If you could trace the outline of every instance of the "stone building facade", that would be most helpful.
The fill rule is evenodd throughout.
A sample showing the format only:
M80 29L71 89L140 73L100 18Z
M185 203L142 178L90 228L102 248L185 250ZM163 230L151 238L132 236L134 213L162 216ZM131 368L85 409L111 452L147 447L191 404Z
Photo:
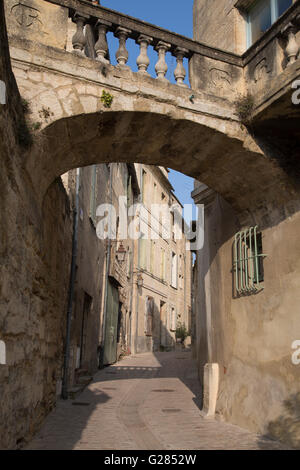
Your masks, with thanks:
M66 324L65 320L71 256L72 230L72 216L68 199L62 184L58 179L50 186L39 210L30 197L30 185L21 168L28 145L24 113L18 89L11 68L3 6L1 2L0 7L0 39L1 43L0 64L0 78L6 85L6 105L0 104L0 165L1 193L0 202L1 212L0 231L1 235L0 262L0 282L1 286L0 315L0 339L6 348L6 362L0 365L1 404L0 409L0 448L15 448L24 444L24 440L38 428L55 404L56 384L60 378L63 360L63 344ZM12 276L12 270L18 271L18 276Z
M133 341L133 351L140 352L166 350L174 348L176 340L175 333L179 323L183 324L189 332L191 325L191 278L192 256L183 228L182 218L174 216L176 210L181 214L182 206L176 198L168 178L168 171L162 167L158 167L143 165L136 165L138 177L141 189L141 199L142 207L139 213L141 238L135 242L134 272L135 272L133 315L134 320L132 337Z
M295 346L300 336L299 308L300 276L299 211L290 216L286 215L289 207L283 204L280 209L262 204L260 210L266 215L259 221L243 223L230 203L212 189L196 181L193 196L195 203L205 205L205 244L203 249L197 253L194 282L197 339L194 351L197 357L200 378L203 388L203 409L206 414L216 416L249 429L280 439L295 447L300 446L299 410L300 396L299 378L300 370L295 357ZM245 24L246 10L239 11L234 5L252 8L254 2L235 2L225 1L211 2L199 0L195 2L195 37L215 46L236 52L245 50L247 29ZM299 197L295 196L294 205L299 204ZM287 7L293 2L285 2ZM299 151L299 143L294 142ZM261 5L269 3L262 0ZM268 82L263 82L264 86L268 86Z
M238 54L243 54L283 13L293 4L298 0L221 0L212 2L209 0L194 0L194 38L199 41L214 47ZM253 25L251 29L251 19Z
M76 260L76 273L72 287L72 298L71 327L68 366L68 384L74 392L100 367L114 362L123 354L127 353L127 329L131 298L131 286L132 282L130 269L133 257L133 243L127 238L123 241L118 240L119 208L119 196L125 198L127 204L132 203L137 190L135 170L133 165L118 163L95 165L71 171L62 176L63 181L72 207L74 207L74 217L78 217L76 232L77 244L72 250ZM114 208L116 218L103 222L110 205ZM125 253L124 260L118 261L118 252L121 246ZM76 186L78 185L78 207L76 207ZM105 231L110 229L107 225L111 223L111 230L108 237ZM113 291L115 295L113 299L110 295ZM57 391L60 395L60 386Z
M131 353L131 330L133 311L133 288L134 276L133 272L135 247L134 240L128 236L127 225L127 216L128 210L139 198L140 190L134 164L115 163L109 164L111 181L110 179L109 200L115 210L114 221L112 225L112 239L106 239L106 273L104 290L107 296L102 305L102 314L103 324L101 338L101 365L107 365L116 362L120 357Z

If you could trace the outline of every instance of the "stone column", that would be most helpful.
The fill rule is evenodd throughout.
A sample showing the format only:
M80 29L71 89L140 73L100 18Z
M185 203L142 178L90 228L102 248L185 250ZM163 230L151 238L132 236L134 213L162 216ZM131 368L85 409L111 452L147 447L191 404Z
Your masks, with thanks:
M95 50L97 58L99 61L107 64L110 61L107 59L108 51L108 45L106 35L107 31L112 25L113 24L104 20L98 20L96 24L96 27L98 31L98 39L96 43L95 44Z
M183 64L183 60L186 55L187 55L188 51L187 49L179 47L177 47L175 51L175 55L177 60L177 66L174 72L175 80L176 78L177 85L185 87L188 86L184 84L184 80L186 76L186 71Z
M286 57L287 55L288 65L294 64L293 63L295 62L299 52L299 46L296 37L297 29L298 29L295 24L289 23L281 32L282 36L287 40L287 44L285 49Z
M140 45L140 54L137 59L138 70L140 73L147 74L147 70L150 63L150 62L149 58L147 54L148 46L152 43L153 39L153 38L150 37L145 35L140 35L136 42Z
M73 52L83 55L84 53L84 49L86 45L86 38L84 34L83 29L86 23L90 16L76 11L72 19L76 24L77 28L75 33L72 39L73 48Z
M126 48L126 41L128 37L131 33L131 30L122 27L118 27L115 33L115 35L119 40L119 48L116 53L116 58L119 66L124 67L126 64L128 60L128 52Z
M157 50L158 54L158 61L155 67L157 78L162 80L166 80L165 76L167 72L168 68L165 59L166 52L170 49L171 45L162 41L159 41L155 49Z

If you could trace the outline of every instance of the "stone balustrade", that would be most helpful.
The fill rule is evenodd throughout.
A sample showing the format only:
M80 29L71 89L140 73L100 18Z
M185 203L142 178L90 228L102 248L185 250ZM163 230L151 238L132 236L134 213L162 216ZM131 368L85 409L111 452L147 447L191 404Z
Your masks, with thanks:
M252 94L256 94L260 92L263 94L272 88L272 81L276 82L282 73L282 81L290 82L294 79L298 78L300 66L300 5L298 1L283 15L279 18L273 26L242 56L246 82L249 90ZM268 83L268 88L266 91L266 83Z
M118 67L126 67L128 62L129 55L126 44L129 38L134 40L139 46L140 51L136 61L138 73L147 75L150 62L148 51L149 46L152 46L157 53L157 61L155 65L156 78L162 81L166 81L166 75L168 70L168 66L166 60L166 53L169 52L176 58L177 65L174 71L174 75L177 85L186 87L187 86L184 82L187 72L184 66L184 58L189 58L194 54L190 49L181 46L175 34L173 39L169 42L165 40L165 34L159 32L159 28L151 27L156 33L152 35L144 34L136 24L134 30L108 20L102 8L95 8L95 15L89 15L82 11L74 11L70 10L70 15L74 23L76 23L76 31L72 39L73 48L74 52L80 54L95 58L104 64L109 64L109 48L107 38L107 33L111 31L119 41L119 47L116 53L116 59ZM91 45L87 46L87 40L84 27L88 25L94 40L94 50L91 50ZM168 38L173 34L168 33Z
M300 41L297 36L300 30L300 13L294 17L283 27L281 31L281 35L285 41L285 46L284 48L287 62L287 66L291 65L291 64L295 63L299 55L300 49Z
M190 95L191 102L196 105L198 99L209 101L217 108L219 104L232 108L240 96L250 94L255 98L255 107L259 112L284 93L290 94L291 84L299 77L300 69L299 51L300 41L300 2L298 1L283 14L262 37L251 46L242 56L218 49L145 22L141 20L101 6L89 0L47 0L40 2L40 17L35 20L44 21L42 33L22 27L12 17L11 22L11 33L14 39L19 35L29 40L38 41L44 45L74 52L80 56L95 60L95 68L108 75L114 61L112 55L111 34L117 39L116 64L119 69L128 70L128 64L136 63L137 67L133 67L141 77L156 74L157 83L166 84L170 78L170 73L174 72L175 83L182 88L187 87L187 81L193 91ZM56 35L52 34L55 22L45 21L50 16L44 8L50 4L59 10ZM134 41L139 49L129 47L129 41ZM7 5L11 5L14 9L13 0L7 0ZM176 59L170 63L170 56ZM129 58L129 53L136 56ZM97 67L100 62L104 67Z
M188 81L192 89L208 95L207 99L213 96L225 98L228 105L237 92L243 91L243 61L242 57L232 53L218 49L145 22L141 20L104 7L90 0L45 0L44 4L52 4L60 7L59 26L55 35L50 34L52 26L45 22L45 34L39 36L39 41L43 44L60 48L69 51L73 50L76 54L87 57L101 63L105 66L113 66L112 50L115 45L111 46L111 33L117 38L119 46L116 52L116 66L125 70L129 65L136 61L137 68L133 67L141 76L149 77L149 71L156 76L158 83L167 83L172 80L170 73L174 73L175 82L182 88L187 87ZM135 42L139 48L134 59L128 55L133 53L133 48L128 45L129 40ZM27 38L37 40L37 35L26 30ZM102 72L106 73L105 67L101 67ZM68 21L68 15L73 27ZM24 37L24 27L21 33ZM73 37L70 42L70 33ZM174 60L170 61L170 55Z

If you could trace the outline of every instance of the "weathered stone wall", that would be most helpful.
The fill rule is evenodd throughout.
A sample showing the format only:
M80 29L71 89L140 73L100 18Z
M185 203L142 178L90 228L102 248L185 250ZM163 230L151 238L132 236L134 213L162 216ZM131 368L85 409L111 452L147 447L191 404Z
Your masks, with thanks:
M238 54L243 53L246 49L246 23L241 13L234 6L237 0L194 0L194 39L212 46Z
M81 168L79 174L79 197L76 263L76 278L74 290L71 330L71 338L69 368L69 383L70 387L76 382L75 372L76 368L86 369L91 375L98 369L98 357L97 350L100 342L101 332L101 311L104 283L105 247L104 241L97 239L96 228L91 212L91 202L94 197L96 207L107 200L107 172L104 165L97 167L94 184L92 184L94 167ZM62 177L65 187L74 206L75 202L76 170L72 170ZM85 299L90 301L90 305L85 304Z
M6 343L7 360L6 365L0 365L1 406L0 411L0 448L15 448L22 444L38 427L55 402L56 382L61 374L62 352L62 342L64 327L65 304L70 262L69 251L71 241L70 216L66 195L60 182L54 182L45 197L42 209L35 206L35 199L30 181L22 167L25 155L27 151L24 147L28 134L24 125L22 108L18 91L10 67L3 11L3 4L0 6L0 78L7 84L7 105L0 105L0 232L1 236L0 253L0 339Z
M68 10L45 1L37 0L25 0L21 2L17 2L14 0L4 0L7 24L10 34L17 35L22 35L25 39L34 40L38 37L40 42L46 45L50 45L58 48L65 49L67 44L67 28Z
M239 223L233 210L221 197L216 195L206 206L206 238L204 250L199 252L197 262L198 282L197 311L197 354L200 377L203 385L203 368L206 363L217 363L219 367L219 389L216 412L219 417L237 425L280 439L293 446L300 448L299 407L299 366L292 364L292 343L300 338L299 301L300 246L299 242L300 216L299 212L284 220L279 220L263 231L263 251L267 256L264 261L264 290L255 295L244 296L236 298L232 271L233 262L232 255L234 236L239 230Z
M129 208L137 200L138 196L139 188L134 187L132 176L134 173L134 165L131 166L131 177L129 177L129 166L125 163L115 163L109 165L112 183L112 189L111 194L107 199L107 201L111 200L116 212L116 234L117 240L111 242L110 253L109 274L110 278L115 280L119 284L118 289L119 301L121 304L119 314L117 332L117 358L131 350L131 342L132 332L131 328L133 312L134 296L133 290L134 266L133 262L135 242L124 233L124 240L121 239L124 229L120 214L119 197L125 198ZM126 253L124 261L118 262L117 251L121 245L121 242ZM107 309L106 315L108 316L112 313ZM103 310L103 316L106 314Z
M300 300L300 244L298 235L300 228L300 212L263 231L263 251L267 256L264 261L264 290L256 295L234 299L231 294L230 274L232 239L228 239L222 246L211 265L211 285L219 281L221 285L220 294L212 297L213 326L215 332L213 342L214 360L220 364L220 376L221 380L217 410L226 419L252 430L263 432L300 448L299 404L300 392L299 381L300 367L292 363L292 343L300 338L299 304ZM234 220L224 215L223 219L217 213L216 222L220 230L231 225ZM287 406L287 399L292 404Z

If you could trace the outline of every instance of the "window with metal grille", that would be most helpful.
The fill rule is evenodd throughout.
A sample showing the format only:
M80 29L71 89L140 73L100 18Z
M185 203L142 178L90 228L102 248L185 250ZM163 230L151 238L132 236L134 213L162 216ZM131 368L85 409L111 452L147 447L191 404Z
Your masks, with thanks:
M233 270L235 291L236 295L247 295L256 293L264 289L263 283L264 281L264 272L263 261L266 256L263 252L262 241L262 235L257 226L238 232L235 236L233 251Z

